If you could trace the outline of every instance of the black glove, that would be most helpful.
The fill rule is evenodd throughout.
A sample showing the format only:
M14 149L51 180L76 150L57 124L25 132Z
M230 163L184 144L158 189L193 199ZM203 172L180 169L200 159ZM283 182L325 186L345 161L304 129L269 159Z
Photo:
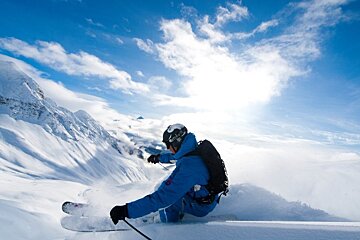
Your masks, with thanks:
M155 163L153 164L159 163L160 159L160 154L156 154L158 155L152 155L146 160L150 163Z
M124 220L124 219L129 217L128 214L128 210L127 205L123 205L121 206L117 206L113 207L111 211L110 212L110 216L112 220L115 225L117 224L119 220Z

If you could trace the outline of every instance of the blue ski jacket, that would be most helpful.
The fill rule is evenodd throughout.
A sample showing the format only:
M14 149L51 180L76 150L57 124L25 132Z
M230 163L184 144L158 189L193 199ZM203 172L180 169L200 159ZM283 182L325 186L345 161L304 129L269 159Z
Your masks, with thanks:
M170 175L160 186L155 192L140 199L127 204L129 218L137 218L167 207L173 204L183 197L187 194L194 198L199 198L207 196L209 193L205 187L207 185L209 178L209 173L205 164L199 156L183 156L195 149L198 145L195 135L192 133L188 133L185 137L179 150L175 154L169 153L160 154L160 162L164 163L168 163L172 160L176 160L176 167Z

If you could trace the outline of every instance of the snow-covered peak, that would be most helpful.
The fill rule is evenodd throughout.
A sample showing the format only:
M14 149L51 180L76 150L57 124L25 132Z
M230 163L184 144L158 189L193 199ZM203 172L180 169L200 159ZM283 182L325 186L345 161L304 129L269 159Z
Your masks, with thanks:
M99 145L106 143L120 153L125 153L142 157L142 153L134 147L128 146L112 136L96 121L86 112L81 110L74 113L65 108L58 106L55 102L48 98L44 98L43 92L40 88L36 81L27 75L17 66L15 62L0 59L0 114L6 114L15 119L24 121L42 126L45 131L66 141L77 141L82 140L91 142Z
M76 112L75 111L74 116L83 124L88 128L99 133L104 132L105 130L102 126L85 111L84 110L80 110Z
M21 71L14 62L0 60L0 96L6 99L12 99L21 101L27 103L34 103L40 101L44 99L44 95L38 84L31 78Z

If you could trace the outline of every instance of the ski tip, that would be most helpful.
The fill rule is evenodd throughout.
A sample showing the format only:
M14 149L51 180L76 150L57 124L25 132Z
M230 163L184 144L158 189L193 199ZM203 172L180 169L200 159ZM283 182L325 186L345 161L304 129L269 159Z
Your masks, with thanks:
M68 201L64 201L66 202L62 203L62 209L63 211L65 207L71 203Z
M85 203L80 203L68 201L65 201L62 205L62 207L66 206L70 206L81 207L89 205Z

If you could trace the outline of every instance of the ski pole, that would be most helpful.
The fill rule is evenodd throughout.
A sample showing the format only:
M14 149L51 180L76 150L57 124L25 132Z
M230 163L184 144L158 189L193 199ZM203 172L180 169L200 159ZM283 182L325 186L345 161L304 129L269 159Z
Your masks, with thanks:
M145 238L145 239L150 240L152 239L150 238L143 233L135 227L129 223L126 219L123 219L124 222L128 225L134 230Z
M168 171L170 169L164 166L164 165L159 162L158 162L164 169Z

